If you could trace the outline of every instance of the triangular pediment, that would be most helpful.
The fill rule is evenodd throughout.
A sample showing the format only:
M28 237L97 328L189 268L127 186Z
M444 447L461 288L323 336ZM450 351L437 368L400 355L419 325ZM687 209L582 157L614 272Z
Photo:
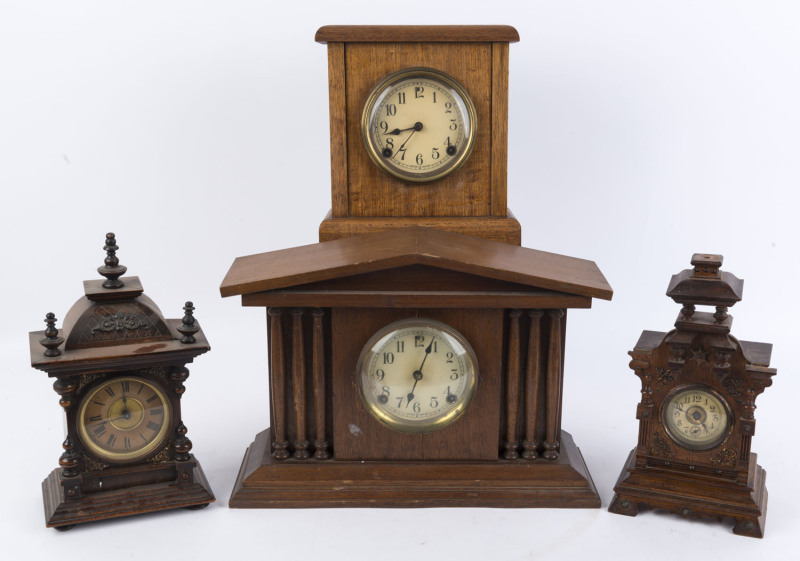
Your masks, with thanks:
M368 234L237 258L231 267L220 288L223 297L289 289L314 283L320 283L419 266L505 283L511 283L529 289L533 288L593 298L611 299L612 289L594 262L429 228L410 227L372 234Z

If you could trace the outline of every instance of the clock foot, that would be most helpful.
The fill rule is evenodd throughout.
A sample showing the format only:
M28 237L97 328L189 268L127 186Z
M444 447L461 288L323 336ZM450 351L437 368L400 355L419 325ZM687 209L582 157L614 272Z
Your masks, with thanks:
M54 528L55 530L60 531L67 531L75 527L77 525L73 524L68 524L70 525L56 526Z
M208 507L210 503L202 503L204 504L193 505L184 507L185 509L190 510L200 510L204 509Z
M634 517L639 513L638 505L634 500L615 494L607 511L614 513Z
M760 517L756 518L736 519L734 522L733 533L744 536L749 537L763 538L765 520L766 512Z

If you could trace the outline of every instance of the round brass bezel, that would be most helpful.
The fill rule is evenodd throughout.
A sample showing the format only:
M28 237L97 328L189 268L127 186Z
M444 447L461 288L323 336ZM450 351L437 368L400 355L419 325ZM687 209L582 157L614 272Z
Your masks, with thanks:
M474 147L478 124L474 103L464 87L453 78L443 72L434 69L422 67L412 67L395 72L385 77L373 87L364 105L361 118L361 126L362 140L371 159L382 171L400 180L415 183L428 183L440 180L458 169L469 157ZM381 149L373 144L370 133L373 111L379 99L399 82L415 78L421 78L438 82L450 90L455 100L461 103L466 110L462 117L469 127L464 148L447 165L432 172L412 173L387 164Z
M439 321L420 318L409 318L391 323L378 330L365 344L359 357L356 368L360 396L367 410L383 425L400 432L414 434L423 434L441 430L454 422L464 414L474 395L479 375L477 357L471 346L464 336L452 327ZM470 376L467 387L462 394L459 403L450 410L436 418L411 421L393 415L367 396L365 380L369 379L369 358L372 353L378 354L391 339L396 332L410 328L430 329L445 335L452 350L462 353L468 364L468 372Z
M679 445L684 448L695 451L703 451L712 449L718 446L728 438L733 431L734 425L732 411L728 402L718 391L704 384L687 384L675 388L669 392L662 402L660 416L661 421L665 431L669 437ZM680 434L674 433L671 429L667 419L670 404L680 395L686 392L704 392L709 394L719 401L723 405L726 421L726 428L715 438L707 442L699 443L682 438Z
M126 375L111 378L107 378L91 387L81 400L75 422L80 440L87 451L101 460L113 463L131 463L143 459L162 448L167 437L172 423L172 412L167 393L153 381L137 376ZM87 407L94 396L108 385L126 381L142 383L151 389L158 396L164 409L164 421L157 435L145 445L127 452L118 453L110 451L93 441L87 431L84 415Z

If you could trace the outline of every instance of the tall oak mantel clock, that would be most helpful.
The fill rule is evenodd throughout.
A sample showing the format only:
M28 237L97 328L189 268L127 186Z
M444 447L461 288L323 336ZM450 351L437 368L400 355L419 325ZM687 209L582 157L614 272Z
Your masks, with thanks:
M229 504L233 507L421 506L600 507L600 500L579 450L562 425L561 412L568 309L591 307L592 298L611 299L612 290L594 262L520 247L520 225L506 208L508 44L519 39L516 30L507 26L337 26L320 28L316 40L327 44L329 57L332 184L332 209L319 228L320 243L236 258L221 286L221 296L241 296L243 305L267 309L270 397L270 427L258 434L246 453Z
M56 327L56 316L49 312L45 319L47 330L30 333L31 365L55 379L53 386L66 417L66 435L59 464L42 483L46 526L64 530L83 523L175 508L201 509L215 500L199 462L194 457L181 412L181 402L189 372L186 365L211 348L194 317L194 305L187 301L182 319L165 319L155 303L145 293L137 276L122 277L127 268L119 264L115 235L111 232L106 236L104 265L97 270L105 279L84 281L85 295L70 308L59 331Z
M755 399L770 385L777 370L769 367L772 344L737 340L731 333L732 318L727 309L742 299L743 281L721 268L722 255L696 253L691 260L693 267L673 276L666 294L682 306L672 332L644 331L632 352L630 366L642 382L642 399L636 408L639 425L639 443L631 452L617 482L609 511L634 517L644 507L664 509L688 518L731 518L734 522L734 533L754 537L763 537L767 503L766 472L757 462L756 454L751 452L751 442L756 432ZM715 313L695 311L698 305L715 306Z

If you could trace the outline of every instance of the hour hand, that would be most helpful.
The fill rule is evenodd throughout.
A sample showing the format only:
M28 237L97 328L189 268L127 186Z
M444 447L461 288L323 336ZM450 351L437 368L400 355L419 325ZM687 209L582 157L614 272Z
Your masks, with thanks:
M402 133L410 130L421 131L424 125L420 122L416 122L412 127L402 129L396 128L383 134L388 135L398 135Z

